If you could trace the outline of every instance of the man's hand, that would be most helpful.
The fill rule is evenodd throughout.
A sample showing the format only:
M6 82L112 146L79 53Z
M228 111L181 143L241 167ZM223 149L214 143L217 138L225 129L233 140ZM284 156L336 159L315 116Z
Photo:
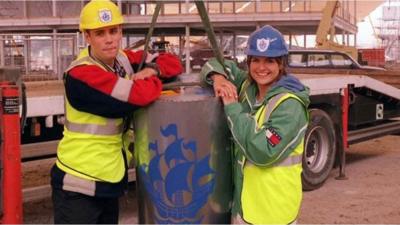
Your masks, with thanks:
M158 73L157 72L155 69L151 68L145 68L140 71L132 75L132 80L144 79L149 77L154 76Z
M223 99L226 97L230 99L231 98L235 99L237 102L238 97L237 90L236 86L234 85L223 76L224 75L218 74L214 74L210 77L213 81L213 86L216 96L222 97Z

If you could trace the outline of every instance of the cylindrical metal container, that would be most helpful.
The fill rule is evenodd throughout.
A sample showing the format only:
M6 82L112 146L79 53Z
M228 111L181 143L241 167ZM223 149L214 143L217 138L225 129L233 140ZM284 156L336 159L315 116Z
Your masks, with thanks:
M139 223L205 223L209 224L224 223L230 223L230 213L232 193L231 154L231 147L228 136L229 132L221 101L213 95L212 90L193 86L179 89L179 92L164 94L152 105L139 111L135 115L135 150L139 207Z

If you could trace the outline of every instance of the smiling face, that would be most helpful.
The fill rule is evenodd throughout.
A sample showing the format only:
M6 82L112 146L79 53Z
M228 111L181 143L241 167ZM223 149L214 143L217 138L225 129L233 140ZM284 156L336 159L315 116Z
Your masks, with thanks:
M279 63L277 59L275 58L271 58L256 56L251 56L249 64L249 70L251 77L257 84L260 87L268 88L268 87L280 78L281 71L282 67L282 63Z
M121 25L113 25L115 26L110 26L97 29L89 30L86 31L85 34L86 41L90 44L91 48L91 54L98 59L104 63L112 66L117 55L119 50L122 37L122 29Z

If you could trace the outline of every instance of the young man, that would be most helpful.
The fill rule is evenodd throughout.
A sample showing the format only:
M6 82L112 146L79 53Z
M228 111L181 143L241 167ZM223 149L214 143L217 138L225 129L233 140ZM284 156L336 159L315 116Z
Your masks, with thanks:
M169 78L179 75L182 71L182 67L178 58L172 54L164 53L159 55L151 61L147 60L143 70L137 71L143 52L124 51L120 49L123 18L117 6L110 1L98 0L93 0L82 9L80 17L80 30L84 33L86 40L89 45L68 68L65 73L65 117L64 136L60 142L57 153L57 160L51 171L51 182L53 191L54 223L73 223L77 224L106 223L111 224L118 223L118 198L123 194L127 184L127 166L131 157L126 140L126 118L130 117L135 109L149 104L157 99L161 92L162 84L158 77Z

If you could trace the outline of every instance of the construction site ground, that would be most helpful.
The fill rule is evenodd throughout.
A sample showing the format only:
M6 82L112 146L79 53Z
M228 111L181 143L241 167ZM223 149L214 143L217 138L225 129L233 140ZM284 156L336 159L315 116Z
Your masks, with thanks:
M348 179L344 180L336 180L335 178L338 174L337 168L332 171L330 177L322 187L316 190L309 192L304 192L304 197L298 221L298 223L307 224L315 223L344 224L352 224L356 223L367 224L382 224L386 223L397 224L400 220L400 202L398 196L400 188L400 149L399 145L400 141L400 136L387 136L382 138L376 139L350 146L347 156L346 174ZM41 200L24 204L24 223L47 224L53 223L52 208L51 198ZM126 224L137 223L137 201L135 191L135 184L132 182L129 192L121 201L120 223ZM23 182L24 187L48 182L48 171L52 163L50 160L48 163L41 163L36 166L23 166L24 173Z

